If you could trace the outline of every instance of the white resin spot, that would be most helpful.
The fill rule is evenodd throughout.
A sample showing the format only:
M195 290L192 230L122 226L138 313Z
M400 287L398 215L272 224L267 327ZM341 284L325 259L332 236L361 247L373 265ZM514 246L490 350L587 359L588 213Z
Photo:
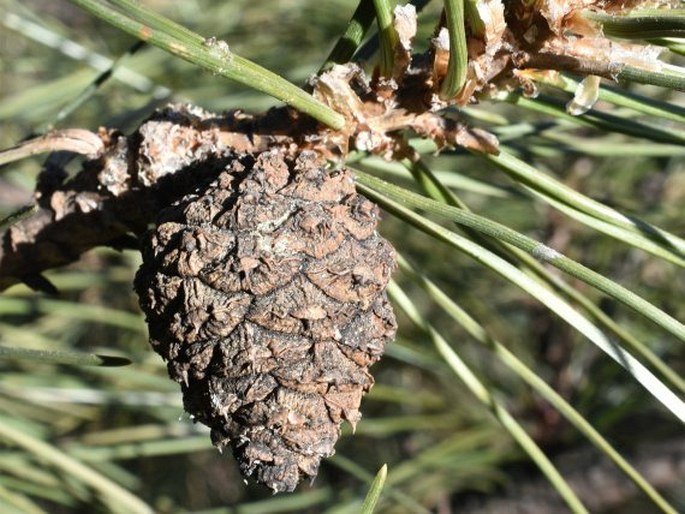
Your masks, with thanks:
M561 257L561 254L555 250L543 244L539 244L535 247L534 247L531 253L533 257L540 261L549 262L558 258Z

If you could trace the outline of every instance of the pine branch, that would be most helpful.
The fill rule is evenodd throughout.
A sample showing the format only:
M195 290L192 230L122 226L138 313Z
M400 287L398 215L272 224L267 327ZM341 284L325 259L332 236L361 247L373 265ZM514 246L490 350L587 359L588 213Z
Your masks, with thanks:
M142 233L153 220L161 206L169 204L221 170L228 161L243 153L259 151L274 143L290 141L285 129L301 130L301 126L290 117L292 111L286 109L274 110L264 117L258 119L236 113L220 118L196 108L178 105L158 112L129 137L113 131L102 131L97 135L83 130L80 136L87 144L77 141L68 148L74 152L91 154L92 159L84 162L82 170L71 180L65 181L66 174L62 168L48 166L43 170L35 191L36 206L31 214L12 223L2 235L0 250L0 291L20 282L35 284L43 271L77 261L80 255L97 246L121 247L121 241L130 236ZM48 136L41 138L41 150L65 149L61 133L52 139ZM269 135L260 135L262 124L269 126ZM98 153L92 154L96 139L102 143Z

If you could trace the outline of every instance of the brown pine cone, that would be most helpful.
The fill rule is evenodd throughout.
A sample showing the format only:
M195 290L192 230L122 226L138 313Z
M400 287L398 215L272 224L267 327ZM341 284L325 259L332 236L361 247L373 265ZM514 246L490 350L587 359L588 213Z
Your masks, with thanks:
M286 157L284 150L274 149L256 156L250 155L235 161L200 193L188 195L161 212L156 228L148 233L143 244L143 263L134 282L148 322L152 346L168 363L169 376L182 384L185 409L198 421L210 427L213 442L220 450L230 444L243 472L277 492L294 490L301 477L316 477L321 458L333 455L342 420L357 424L361 397L374 384L367 368L381 357L385 344L395 336L396 321L384 291L395 265L393 248L377 234L378 207L355 192L352 175L348 170L327 171L313 152L303 152L295 159Z

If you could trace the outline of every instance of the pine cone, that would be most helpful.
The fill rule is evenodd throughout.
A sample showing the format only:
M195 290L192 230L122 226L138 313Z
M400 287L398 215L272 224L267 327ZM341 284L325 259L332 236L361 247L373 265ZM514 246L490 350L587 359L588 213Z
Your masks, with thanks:
M235 160L206 189L185 197L161 212L156 228L148 233L143 244L143 263L134 282L148 322L152 347L167 361L170 377L181 383L185 408L194 419L210 427L213 443L221 450L230 444L244 474L276 491L293 491L301 477L316 477L321 458L333 455L342 420L357 424L361 397L374 384L367 368L381 357L385 343L393 339L397 324L384 291L395 265L393 248L375 232L379 211L373 203L356 194L351 173L346 169L330 172L323 167L313 152L302 152L296 159L288 158L283 150L276 149Z

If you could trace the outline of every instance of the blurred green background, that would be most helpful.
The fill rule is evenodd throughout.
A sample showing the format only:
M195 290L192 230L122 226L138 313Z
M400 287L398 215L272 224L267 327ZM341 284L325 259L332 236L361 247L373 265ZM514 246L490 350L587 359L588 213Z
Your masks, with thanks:
M86 367L27 359L0 359L0 419L2 423L50 446L122 486L161 512L359 512L372 476L386 462L390 472L378 512L564 512L563 504L530 461L488 412L453 375L428 338L400 314L398 340L387 349L387 357L372 369L377 383L362 405L363 418L354 437L346 426L335 457L323 461L318 478L291 495L272 497L268 490L244 482L231 456L221 456L211 446L207 431L184 415L178 386L167 378L164 362L148 348L146 329L130 284L140 260L138 253L100 249L84 254L78 263L46 274L62 294L52 299L19 285L0 295L0 345L33 349L72 350L128 356L134 364L119 368ZM215 111L238 108L257 113L277 103L272 99L202 71L153 47L125 56L135 41L63 1L0 1L0 149L50 128L114 126L130 133L153 109L171 101L190 102ZM380 230L415 265L572 404L680 508L684 509L685 434L681 426L617 365L538 303L482 266L387 215ZM683 148L579 126L508 103L485 102L460 113L474 125L492 129L527 161L584 194L678 234L685 235L685 164ZM673 265L619 243L547 207L487 162L457 150L426 159L474 210L537 239L628 287L679 319L685 318L685 275ZM231 2L147 0L144 4L201 34L226 40L234 51L300 84L319 68L356 7L354 0L235 0ZM654 512L652 506L550 406L436 308L420 288L399 272L396 278L430 322L438 328L559 467L593 512ZM27 451L0 438L0 511L20 512L17 502L52 513L110 511L84 479L57 465L37 446ZM685 366L683 345L626 309L606 300L583 284L574 284L681 374ZM34 157L0 168L0 217L28 203L43 158ZM58 113L82 94L111 60L122 58L116 74L64 119ZM435 1L423 10L417 46L424 49L440 11ZM370 159L358 166L411 188L411 180ZM682 94L644 86L632 90L684 107ZM566 93L545 89L542 100L561 107L571 97ZM660 122L663 129L683 130L674 122ZM621 113L606 103L598 108Z

